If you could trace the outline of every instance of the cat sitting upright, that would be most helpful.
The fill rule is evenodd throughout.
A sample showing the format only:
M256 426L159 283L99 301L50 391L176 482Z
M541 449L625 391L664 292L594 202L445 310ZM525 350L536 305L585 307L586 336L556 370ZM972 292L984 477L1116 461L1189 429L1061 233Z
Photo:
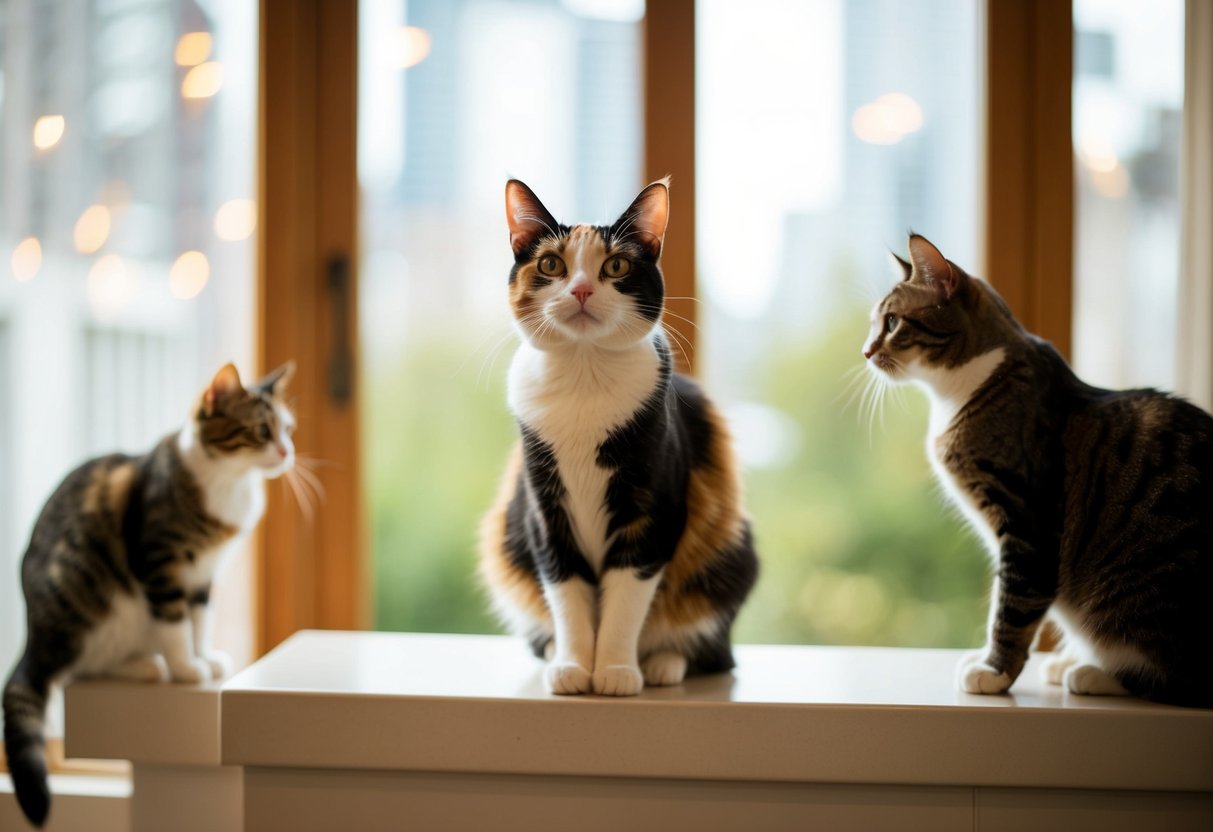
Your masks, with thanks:
M635 695L645 685L678 685L688 672L709 673L732 669L731 624L756 579L757 565L731 442L722 418L694 382L674 371L670 346L661 324L665 285L658 265L669 213L668 183L663 180L647 186L612 226L560 225L526 185L513 179L506 185L506 210L514 261L509 278L509 296L521 342L509 369L508 398L522 437L508 465L499 496L482 528L481 571L497 611L512 630L528 638L537 656L546 656L545 683L556 694Z
M901 261L905 277L873 310L864 355L873 370L892 381L915 381L927 389L931 403L927 453L943 486L989 547L996 566L986 647L960 665L960 687L971 693L1004 693L1024 667L1033 638L1048 612L1065 632L1065 650L1043 665L1047 680L1080 694L1135 694L1177 704L1213 706L1213 619L1207 609L1213 588L1213 417L1186 401L1151 390L1111 391L1083 383L1048 343L1025 331L996 292L985 282L970 277L922 236L910 236L910 262Z
M293 416L282 397L294 366L288 362L246 390L232 364L221 369L200 397L184 428L162 439L148 454L136 457L115 454L88 461L68 475L48 500L36 522L22 565L22 583L27 609L27 642L3 692L5 750L18 802L30 821L41 827L50 805L43 735L46 704L51 686L79 676L110 676L148 682L168 678L189 684L225 675L225 657L209 651L207 617L212 578L221 554L256 526L264 507L264 480L287 472L294 464Z

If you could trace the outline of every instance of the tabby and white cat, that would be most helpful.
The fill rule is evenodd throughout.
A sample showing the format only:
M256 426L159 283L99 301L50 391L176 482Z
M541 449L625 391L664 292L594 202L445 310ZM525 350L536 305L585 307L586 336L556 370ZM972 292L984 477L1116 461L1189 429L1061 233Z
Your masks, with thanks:
M22 565L22 583L27 609L27 642L3 692L5 750L18 801L29 820L41 827L50 804L43 736L46 703L51 686L79 676L108 676L145 681L170 679L191 684L224 675L225 659L208 648L208 605L211 582L221 554L256 525L264 509L264 480L288 471L294 463L293 417L282 397L294 365L287 363L246 390L232 364L222 368L204 391L186 425L143 456L110 455L89 461L70 473L48 500L36 522Z
M1065 650L1044 665L1046 679L1081 694L1134 694L1180 704L1213 706L1213 618L1207 611L1213 588L1213 417L1192 404L1153 390L1109 391L1083 383L1049 344L1024 330L991 286L966 274L920 235L909 239L910 262L901 261L906 278L872 309L870 334L862 352L872 368L893 381L914 381L927 389L931 403L927 451L938 476L951 497L985 541L997 563L986 648L960 665L959 684L970 693L1004 693L1020 674L1038 628L1047 612L1065 632Z
M506 186L507 219L515 262L509 277L509 295L521 342L509 369L508 398L521 432L498 498L482 525L481 570L498 613L512 630L527 637L537 655L548 657L544 680L555 694L635 695L645 685L678 685L687 673L721 672L733 667L730 633L733 620L756 579L757 563L730 439L721 416L693 381L673 371L671 350L661 323L665 285L658 265L670 210L666 180L648 185L612 226L560 225L525 184L512 179Z

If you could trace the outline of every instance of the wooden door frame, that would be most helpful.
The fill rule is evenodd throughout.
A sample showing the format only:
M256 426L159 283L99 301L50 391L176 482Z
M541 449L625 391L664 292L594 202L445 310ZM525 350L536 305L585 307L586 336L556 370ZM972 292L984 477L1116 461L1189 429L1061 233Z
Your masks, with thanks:
M301 628L354 629L368 626L369 614L361 480L357 316L358 193L356 176L357 68L357 3L316 0L260 0L258 191L259 361L264 369L294 358L298 368L291 385L298 423L296 445L303 457L319 460L315 472L324 487L322 504L310 522L281 488L270 489L267 513L261 526L258 580L258 654L263 653ZM333 293L333 271L344 265L344 302ZM335 388L345 381L347 394Z

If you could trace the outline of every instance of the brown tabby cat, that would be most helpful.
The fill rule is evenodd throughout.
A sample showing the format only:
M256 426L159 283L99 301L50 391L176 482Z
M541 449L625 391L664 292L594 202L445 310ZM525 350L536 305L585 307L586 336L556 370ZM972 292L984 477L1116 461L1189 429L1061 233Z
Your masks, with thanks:
M288 471L294 463L293 418L282 397L294 365L286 364L246 390L231 364L221 369L201 396L185 428L164 438L149 454L137 457L115 454L88 461L70 474L51 496L37 520L22 566L22 583L27 609L27 644L3 691L5 750L18 802L31 822L41 827L50 807L43 733L45 707L51 686L78 676L110 676L150 682L166 676L177 682L199 682L224 675L225 659L209 649L207 616L211 583L220 555L255 526L264 507L263 481Z
M1005 692L1020 674L1038 628L1048 612L1066 632L1066 651L1045 664L1046 679L1081 694L1134 694L1180 704L1213 706L1213 618L1207 610L1213 590L1213 417L1188 402L1153 390L1108 391L1083 383L1049 344L1024 330L989 284L968 276L922 236L909 237L910 262L901 261L906 277L872 310L870 335L862 352L872 368L894 382L913 381L924 387L932 400L927 452L949 495L983 537L997 563L987 642L984 651L961 662L959 682L971 693Z

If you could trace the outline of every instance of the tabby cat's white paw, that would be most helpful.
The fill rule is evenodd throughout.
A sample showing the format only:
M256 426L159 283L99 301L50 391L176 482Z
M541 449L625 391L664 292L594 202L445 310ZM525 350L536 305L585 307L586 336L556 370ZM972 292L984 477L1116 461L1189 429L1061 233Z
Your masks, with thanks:
M211 679L210 664L202 658L195 657L186 661L169 667L170 675L173 682L187 684L205 682Z
M549 663L545 668L544 676L547 687L553 694L570 695L585 693L591 691L591 675L585 668L573 662L561 661Z
M1041 667L1041 676L1048 684L1061 685L1066 671L1077 663L1076 658L1063 654L1057 654L1045 661Z
M149 683L164 681L168 676L166 667L160 656L148 655L133 658L126 662L111 669L107 675L113 678L131 681Z
M1077 665L1064 672L1064 684L1070 692L1082 695L1097 695L1124 696L1129 694L1122 684L1113 676L1101 668L1093 665Z
M220 651L210 651L203 657L210 671L211 678L217 680L225 678L230 674L232 666L232 662L230 658L227 654Z
M639 668L631 665L608 665L601 668L596 669L593 675L593 691L598 694L612 696L635 696L643 689L644 680Z
M1006 672L999 672L984 662L982 654L978 653L968 655L962 659L959 668L959 685L965 692L975 694L1002 694L1011 686L1013 680Z
M644 683L653 686L667 686L680 684L685 677L687 668L686 658L680 653L673 651L663 651L652 654L644 659L641 665Z

